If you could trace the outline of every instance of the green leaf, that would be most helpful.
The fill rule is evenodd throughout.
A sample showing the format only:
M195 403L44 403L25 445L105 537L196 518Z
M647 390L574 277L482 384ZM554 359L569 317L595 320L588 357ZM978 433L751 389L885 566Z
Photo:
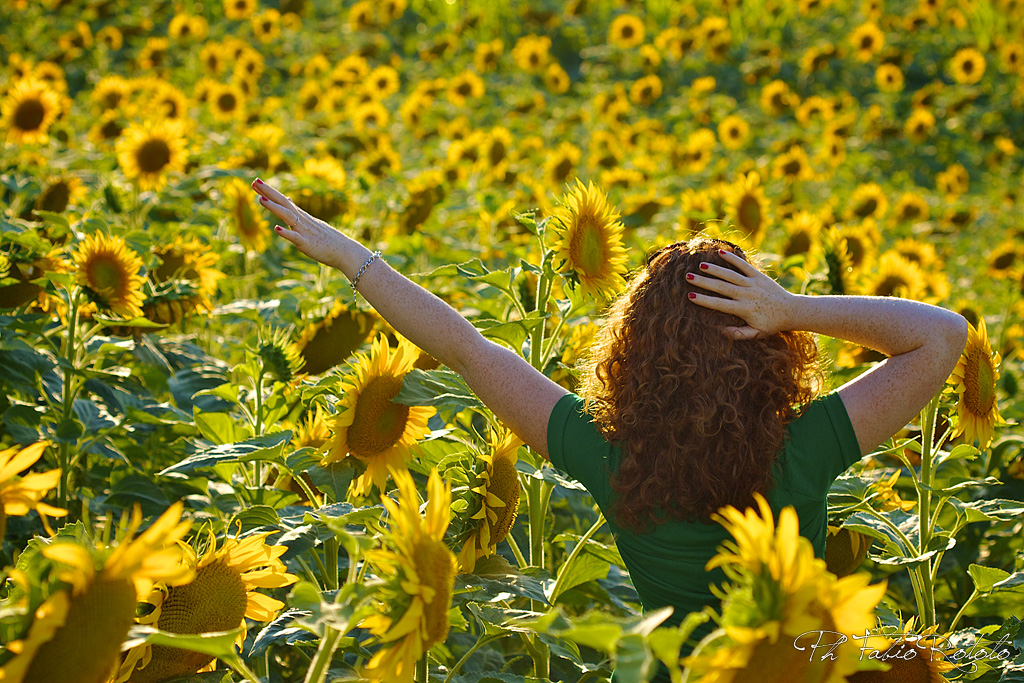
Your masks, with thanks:
M483 591L477 600L498 601L504 593L548 603L545 589L553 585L553 579L545 581L523 574L498 554L477 560L473 574L459 574L455 580L456 590Z
M990 592L996 584L1010 578L1010 574L998 568L988 567L971 563L968 568L968 572L971 577L975 587L979 592L983 593Z
M291 438L291 431L286 431L258 437L240 442L220 445L200 451L179 462L159 472L160 476L174 473L189 473L199 469L217 466L223 464L254 461L279 461L285 442Z
M546 313L542 315L532 310L524 319L502 322L495 320L475 320L474 325L484 337L503 341L515 350L522 348L523 343L534 327L550 314Z
M621 679L624 683L640 683L648 680L652 672L652 666L654 662L654 658L643 637L637 634L627 634L622 637L616 645L615 658L615 676L617 681Z
M447 369L438 369L426 371L414 368L404 376L401 391L391 400L395 403L410 406L452 406L460 409L468 407L478 408L484 406L459 374Z
M336 461L325 466L317 465L305 470L316 488L321 492L326 494L331 501L335 502L344 500L352 480L356 473L353 467Z
M574 587L595 579L603 579L607 577L610 566L609 562L589 553L580 553L574 560L570 566L562 568L559 573L561 581L558 592L554 593L554 583L546 591L548 602L554 604L560 595ZM564 571L564 578L561 577Z
M970 502L965 502L952 497L948 502L959 511L966 515L968 523L980 521L1009 521L1024 516L1024 503L1015 500L999 499L981 500Z
M194 422L205 439L219 445L235 443L241 441L252 435L251 431L242 426L238 418L225 412L202 412L198 407L193 407Z
M265 505L255 505L240 511L234 519L242 525L242 531L246 531L252 529L264 526L276 526L280 524L281 520L276 510L272 507Z
M526 228L536 236L538 233L537 224L534 211L524 212L517 212L513 210L511 214L519 224Z
M232 660L238 656L234 648L234 641L241 632L241 628L230 631L195 634L180 634L161 631L152 627L143 625L133 625L122 647L123 650L147 644L164 646L189 650L216 657L221 659Z

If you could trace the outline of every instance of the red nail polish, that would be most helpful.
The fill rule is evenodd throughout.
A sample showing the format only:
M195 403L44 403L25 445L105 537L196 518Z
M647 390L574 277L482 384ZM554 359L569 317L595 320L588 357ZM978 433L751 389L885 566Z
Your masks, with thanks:
M258 178L255 181L257 184L262 185L264 184L262 180Z
M726 254L726 250L721 249L717 252L721 255L725 255Z
M688 294L688 298L692 300L696 299L696 293L692 292L691 292Z
M695 277L695 275L691 273L687 273L686 275L686 279L689 280L693 280Z
M282 226L276 224L275 229L278 233L279 232L283 229Z
M701 270L708 270L709 266L707 263L701 263L699 266Z
M265 204L268 201L266 197L261 196L259 199L260 202Z

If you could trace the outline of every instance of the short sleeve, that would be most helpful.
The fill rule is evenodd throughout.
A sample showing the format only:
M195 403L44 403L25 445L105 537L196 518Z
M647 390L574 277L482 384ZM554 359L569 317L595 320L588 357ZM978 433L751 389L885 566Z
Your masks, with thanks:
M584 400L573 392L561 397L555 405L549 418L547 434L548 453L551 464L557 469L583 484L602 508L610 501L611 494L610 479L611 472L617 463L613 457L615 449L601 433L591 415L584 412Z
M853 427L846 409L839 394L834 391L813 401L799 418L792 423L789 428L790 440L787 447L795 478L803 479L802 489L809 489L823 496L836 478L861 458L860 447Z

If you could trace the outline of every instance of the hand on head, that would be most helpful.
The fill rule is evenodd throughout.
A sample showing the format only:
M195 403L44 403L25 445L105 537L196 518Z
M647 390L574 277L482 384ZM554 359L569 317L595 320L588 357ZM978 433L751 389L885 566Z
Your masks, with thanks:
M788 329L793 296L773 279L730 250L719 250L719 255L728 263L734 266L736 270L704 261L700 265L700 273L687 273L687 279L691 284L721 296L690 292L689 300L696 304L740 317L747 325L724 327L723 333L736 340L758 339Z

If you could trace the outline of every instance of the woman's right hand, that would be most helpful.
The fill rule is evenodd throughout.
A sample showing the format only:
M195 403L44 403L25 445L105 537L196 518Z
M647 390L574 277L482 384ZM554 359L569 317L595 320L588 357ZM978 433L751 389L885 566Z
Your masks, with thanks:
M284 223L275 227L275 232L291 242L303 253L324 264L342 270L342 249L345 236L326 222L314 217L299 207L289 198L257 177L251 185L252 189L260 195L259 203Z
M722 296L718 297L697 293L690 293L690 298L693 303L740 317L747 325L724 327L723 333L737 340L758 339L791 328L792 312L796 297L781 286L775 280L729 250L720 250L719 254L727 262L735 266L737 270L706 262L700 263L701 273L691 273L686 275L691 284Z

